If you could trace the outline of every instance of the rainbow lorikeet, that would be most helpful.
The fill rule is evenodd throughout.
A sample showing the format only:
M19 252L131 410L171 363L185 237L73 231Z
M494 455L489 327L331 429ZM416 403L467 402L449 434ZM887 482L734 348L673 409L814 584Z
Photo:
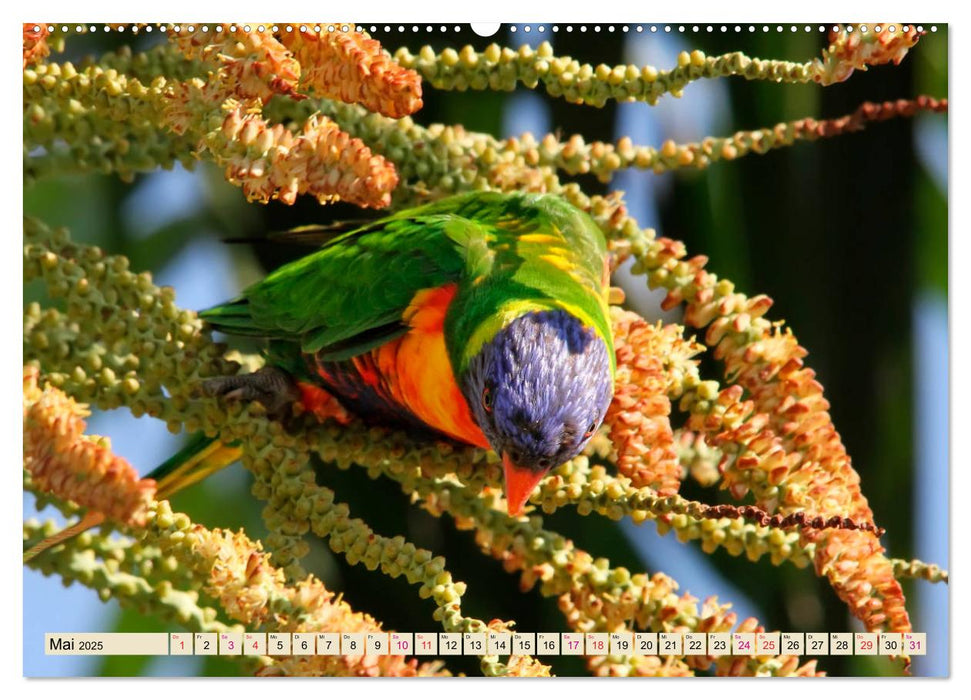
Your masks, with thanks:
M279 268L229 302L200 313L215 329L227 333L268 339L267 367L255 374L209 381L209 391L235 398L256 399L270 406L300 398L309 403L322 388L354 414L370 421L406 426L491 450L502 456L509 513L519 514L533 489L548 471L578 454L602 422L613 392L614 356L608 313L609 279L605 239L591 217L554 195L481 193L459 195L398 213L329 240L310 255ZM203 438L153 472L164 495L232 461L237 449Z

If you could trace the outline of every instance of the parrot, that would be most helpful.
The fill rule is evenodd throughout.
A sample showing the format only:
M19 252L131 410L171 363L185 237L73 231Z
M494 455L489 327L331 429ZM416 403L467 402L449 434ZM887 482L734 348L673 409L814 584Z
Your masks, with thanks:
M493 450L502 460L507 513L520 516L534 488L549 471L576 456L600 427L613 395L615 363L608 307L611 293L606 241L594 219L555 194L472 192L450 197L402 211L326 240L314 252L275 270L230 301L199 313L215 331L266 340L265 367L255 373L207 380L206 392L232 399L257 400L274 412L298 400L310 406L332 396L350 413L372 423L400 426L419 433ZM240 448L201 435L149 475L158 482L159 495L167 495L236 460Z

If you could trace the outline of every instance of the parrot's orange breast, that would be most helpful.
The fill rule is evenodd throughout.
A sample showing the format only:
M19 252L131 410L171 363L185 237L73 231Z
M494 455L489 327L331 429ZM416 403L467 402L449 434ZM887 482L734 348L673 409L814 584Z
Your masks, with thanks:
M476 423L455 378L444 337L445 316L456 292L455 283L423 290L416 293L401 319L408 328L406 333L387 343L345 362L319 365L318 372L333 392L366 418L370 407L377 402L385 405L372 407L379 413L402 414L459 441L485 448L490 446Z

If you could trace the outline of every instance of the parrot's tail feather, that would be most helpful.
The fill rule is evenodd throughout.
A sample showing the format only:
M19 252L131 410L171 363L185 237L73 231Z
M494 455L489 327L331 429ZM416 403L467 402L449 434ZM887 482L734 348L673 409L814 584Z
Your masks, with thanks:
M210 438L200 432L181 450L153 470L145 477L155 479L157 486L156 499L168 498L179 491L224 468L239 458L242 452L239 447L225 444L215 438Z

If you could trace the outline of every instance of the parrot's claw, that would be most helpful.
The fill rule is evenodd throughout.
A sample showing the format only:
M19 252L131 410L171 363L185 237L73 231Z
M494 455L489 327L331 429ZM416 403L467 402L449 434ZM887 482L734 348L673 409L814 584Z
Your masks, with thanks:
M255 373L206 379L202 384L203 391L210 396L216 396L231 400L244 401L256 401L263 405L272 418L282 420L291 416L292 405L300 398L301 394L295 381L289 374L279 368L270 366L262 368Z

